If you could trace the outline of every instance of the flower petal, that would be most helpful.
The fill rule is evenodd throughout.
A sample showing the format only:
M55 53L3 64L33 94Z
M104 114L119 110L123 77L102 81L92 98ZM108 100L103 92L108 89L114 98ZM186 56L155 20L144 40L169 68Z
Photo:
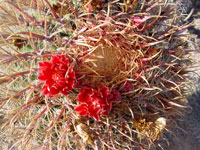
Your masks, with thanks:
M51 57L51 61L49 61L39 62L39 72L38 79L42 81L45 81L45 84L42 90L44 95L54 96L60 92L65 95L67 95L67 92L73 89L75 78L75 73L72 66L70 69L68 68L69 64L69 59L67 58L63 55L55 55ZM65 77L66 73L68 73L67 77Z
M84 109L82 105L82 107L77 107L79 108L75 110L78 111L80 111L82 108L82 113L80 114L88 115L88 116L93 118L97 120L99 120L99 117L102 115L108 115L108 114L111 109L112 105L111 106L111 101L108 100L109 95L113 96L107 92L109 91L108 88L106 86L102 85L100 88L96 89L89 87L82 87L82 88L78 96L78 101L84 104Z
M80 102L86 102L86 103L90 101L91 99L91 95L93 95L93 89L88 87L83 87L81 90L81 91L78 96L78 99L76 99Z
M87 107L87 105L86 104L83 104L79 105L79 106L75 108L75 112L76 110L79 114L79 115L83 116L88 114Z

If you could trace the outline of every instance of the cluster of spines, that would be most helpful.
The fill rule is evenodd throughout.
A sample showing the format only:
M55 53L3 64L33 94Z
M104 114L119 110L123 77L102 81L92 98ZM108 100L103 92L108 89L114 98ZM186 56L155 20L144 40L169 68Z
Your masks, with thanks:
M153 9L161 8L163 4L151 2L142 4L144 14L137 13L128 19L125 19L132 16L125 11L121 14L110 13L115 16L109 16L110 12L102 12L109 10L118 12L122 10L117 7L111 7L111 4L106 5L103 11L98 15L90 15L95 11L102 11L95 7L91 7L93 3L83 1L87 4L86 8L90 14L82 14L74 8L71 2L67 0L67 4L63 5L62 3L51 5L48 0L43 1L33 0L33 4L21 0L20 4L11 1L7 2L21 14L17 15L2 6L2 13L8 16L6 19L14 26L18 26L20 31L17 35L10 33L1 33L3 44L12 49L15 54L14 55L2 47L3 53L1 56L2 64L9 63L6 73L2 75L1 82L8 83L8 90L1 89L6 92L1 100L3 109L9 109L5 104L9 104L10 109L13 108L13 113L9 114L11 116L5 125L9 125L14 128L17 121L20 125L23 121L26 132L22 138L21 142L27 147L29 138L36 137L41 131L45 139L43 145L55 146L59 147L65 144L74 148L77 143L71 132L76 132L76 138L92 145L100 145L100 142L105 147L111 147L117 145L122 148L133 145L140 145L140 141L134 140L135 132L144 132L149 129L148 124L152 126L156 124L156 118L163 117L173 121L175 115L182 115L180 109L183 97L181 89L184 79L183 75L185 67L179 64L182 60L181 55L187 51L180 49L181 45L175 46L169 50L163 48L164 42L174 38L172 35L188 26L183 26L179 28L168 28L168 30L160 33L156 36L156 32L152 28L159 27L159 20L169 17L169 10L162 17L160 14L156 17L148 14ZM17 89L16 86L25 86L24 78L29 78L32 73L37 74L38 70L37 66L37 62L50 57L56 53L63 53L68 56L70 60L76 59L77 67L84 61L88 61L92 57L84 57L93 52L89 47L96 47L91 41L97 41L100 33L100 37L105 41L99 43L104 47L110 44L119 45L121 54L126 47L134 46L139 52L132 58L126 58L126 66L130 63L135 61L136 68L134 74L134 78L129 82L131 76L122 75L116 80L104 80L103 82L113 89L122 90L122 101L114 106L107 118L101 118L100 122L95 122L90 118L80 119L73 109L76 104L75 98L78 91L70 91L66 101L63 97L59 95L51 99L43 96L39 91L43 84L34 79L34 83L27 83L27 87L22 90ZM99 85L103 81L97 79L103 77L93 73L96 71L90 64L86 63L82 71L77 70L77 77L79 77L83 85ZM27 12L23 11L23 8L30 8L34 10L39 14L43 11L45 15L37 18L33 17ZM26 66L25 71L19 72L12 68L14 63ZM31 46L34 52L21 53L19 49L27 48L27 45ZM60 29L64 29L70 32L74 30L76 35L70 37L65 33L61 32ZM73 14L69 17L75 18L74 24L72 19L65 21L65 13ZM137 128L145 116L144 129ZM112 38L111 34L119 36L119 39L112 43ZM131 85L130 91L123 88L127 83ZM123 44L129 36L131 41L127 41L129 46ZM116 33L114 33L115 29L124 29ZM40 33L31 30L39 28ZM1 23L5 22L5 18L1 18ZM90 79L83 75L91 75ZM135 43L129 44L135 38ZM139 137L148 137L145 135L139 135ZM99 142L93 143L94 138ZM87 54L83 53L88 49ZM112 25L117 28L112 29ZM14 88L9 88L16 84ZM155 113L160 112L160 116ZM43 125L51 123L49 126ZM120 146L120 141L125 141L123 142ZM137 1L134 4L134 10ZM28 25L28 31L25 29ZM66 136L67 132L71 133ZM106 36L110 36L108 40ZM127 110L122 109L127 107ZM57 129L61 130L58 133ZM130 32L134 30L137 32ZM148 118L155 118L152 120ZM70 6L65 8L66 5ZM119 18L119 20L114 19Z

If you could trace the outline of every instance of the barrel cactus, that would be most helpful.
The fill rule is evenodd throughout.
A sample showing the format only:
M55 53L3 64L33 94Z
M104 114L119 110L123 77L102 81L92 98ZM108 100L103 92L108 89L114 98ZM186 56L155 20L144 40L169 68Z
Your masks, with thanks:
M149 149L159 145L157 141L164 138L163 133L169 132L170 128L175 127L174 121L181 118L187 109L186 90L187 80L187 69L191 64L185 38L181 38L183 30L192 24L181 25L181 15L176 11L177 5L163 0L148 1L144 0L56 0L3 0L0 4L0 29L1 41L0 56L1 68L0 79L1 87L0 112L3 117L2 133L7 137L12 137L10 141L14 141L13 147L28 149L133 149Z

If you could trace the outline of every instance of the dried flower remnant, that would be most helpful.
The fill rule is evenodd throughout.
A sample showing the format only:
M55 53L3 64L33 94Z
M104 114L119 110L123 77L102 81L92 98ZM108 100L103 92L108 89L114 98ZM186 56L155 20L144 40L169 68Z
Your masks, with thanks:
M95 10L99 9L101 5L105 0L93 0L90 2L93 10ZM84 4L88 4L89 2L89 0L83 0Z
M14 46L15 46L20 49L26 45L27 43L27 39L24 38L19 36L15 36L14 38L13 36L13 42Z
M82 138L83 142L89 144L94 145L94 134L92 133L91 132L90 128L86 125L82 123L78 123L80 124L76 125L76 130L79 136Z
M62 16L70 12L69 7L67 4L62 4L62 5L59 3L57 3L53 5L53 7L54 11L58 14L61 14Z
M75 73L73 70L73 66L72 68L69 64L69 59L64 56L65 55L56 55L51 57L51 61L49 61L39 62L39 74L38 79L45 82L45 83L42 89L43 94L51 97L61 92L62 94L67 95L67 92L73 89L75 77Z
M83 116L88 115L89 117L93 117L94 119L99 120L99 117L102 115L108 115L108 114L111 109L112 105L110 100L108 99L112 98L112 97L111 93L110 95L108 89L106 86L102 85L100 88L96 89L89 87L83 87L80 92L78 96L78 100L81 104L75 109L79 114L79 115Z
M138 133L138 137L140 140L145 139L151 139L151 141L155 141L155 140L159 139L160 135L166 126L166 119L162 117L157 118L155 121L147 121L145 117L144 119L143 117L141 118L140 119L136 121L135 119L133 122L134 127L135 125L136 130Z

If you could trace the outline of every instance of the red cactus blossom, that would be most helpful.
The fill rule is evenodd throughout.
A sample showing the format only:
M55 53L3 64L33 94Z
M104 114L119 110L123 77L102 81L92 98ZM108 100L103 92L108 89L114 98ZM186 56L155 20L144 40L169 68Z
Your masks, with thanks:
M133 90L133 85L129 82L125 82L127 83L123 84L123 86L121 90L123 92L128 92Z
M49 61L39 62L39 74L38 79L45 82L45 83L42 89L43 94L51 97L61 92L62 94L67 95L67 92L71 90L72 90L73 86L74 86L75 74L72 67L69 66L69 59L67 58L63 55L56 55L51 57L51 61Z
M111 101L108 100L112 97L111 93L110 95L108 89L106 86L103 85L99 87L101 88L96 89L89 87L83 87L80 92L78 96L78 100L81 104L75 109L79 114L79 115L83 116L88 115L89 117L93 117L94 119L99 120L99 117L102 115L108 115L109 111L110 111L112 106Z
M110 101L117 102L119 102L121 99L121 95L119 91L115 89L113 89L111 93L112 94L112 98L111 96Z
M138 16L135 16L131 18L132 23L137 27L135 28L142 29L144 22L150 18L151 17L145 16L147 17L142 18Z

